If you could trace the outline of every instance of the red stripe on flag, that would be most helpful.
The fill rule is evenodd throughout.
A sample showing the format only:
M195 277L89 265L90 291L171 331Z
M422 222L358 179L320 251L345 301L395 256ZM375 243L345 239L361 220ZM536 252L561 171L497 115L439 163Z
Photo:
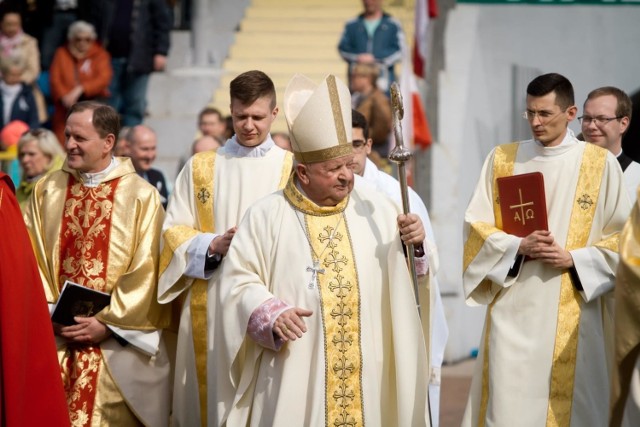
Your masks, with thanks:
M425 111L422 105L421 99L418 93L412 92L413 119L414 146L426 149L432 144L432 137L429 125L426 116Z

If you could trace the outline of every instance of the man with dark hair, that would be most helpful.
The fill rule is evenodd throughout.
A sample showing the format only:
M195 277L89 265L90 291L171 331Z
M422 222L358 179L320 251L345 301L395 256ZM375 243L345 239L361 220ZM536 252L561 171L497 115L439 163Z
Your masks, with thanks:
M113 108L96 102L87 101L74 104L70 110L65 127L67 158L62 170L50 173L36 184L25 214L25 221L29 230L48 302L53 305L58 301L65 282L69 281L110 295L110 303L102 310L84 317L75 316L73 325L53 324L69 411L73 425L142 425L167 426L169 418L170 380L169 358L160 332L171 322L168 308L157 303L157 271L160 235L163 213L158 192L137 175L129 159L113 157L112 152L119 129L119 116Z
M437 425L439 410L440 382L440 374L448 332L444 309L436 276L439 261L436 242L429 215L426 207L420 196L409 186L408 192L411 211L416 213L420 217L425 229L426 234L423 246L428 257L415 258L419 283L421 306L430 307L429 311L430 315L422 315L423 330L429 351L431 372L429 387L430 403L433 425ZM363 179L356 179L356 188L361 184L371 185L378 191L386 195L400 206L402 205L402 196L399 182L392 176L379 170L377 166L367 156L371 153L372 145L372 140L369 136L369 128L365 116L356 110L352 110L353 162L354 173Z
M216 313L213 309L212 296L219 284L228 278L221 275L220 265L225 263L225 256L238 224L247 208L260 198L284 186L292 168L292 154L276 146L270 135L270 128L278 113L274 84L264 72L253 70L239 75L230 84L231 114L236 135L216 151L207 151L194 155L179 174L169 204L163 230L163 244L159 284L159 302L169 303L177 299L182 306L178 338L173 405L173 421L179 426L217 425L225 408L218 405L217 393L228 391L228 380L213 375L218 356L213 330Z
M615 87L607 86L595 89L589 93L585 102L583 116L579 118L582 125L582 132L586 141L607 149L616 157L623 171L625 181L630 200L636 201L636 192L640 183L640 164L634 161L622 151L622 139L629 127L632 113L632 102L628 95L623 91Z
M527 88L525 119L530 123L533 139L497 146L487 158L465 215L464 234L463 285L468 305L488 305L484 332L463 425L483 425L497 422L503 425L555 425L568 426L607 425L608 416L610 359L612 330L606 300L614 286L618 255L619 234L630 211L621 170L612 154L598 146L577 140L567 124L576 117L572 84L564 77L553 73L536 77ZM542 173L546 213L532 203L531 187L518 187L519 200L511 202L497 195L497 178L533 172ZM548 229L534 231L521 237L503 231L503 211L508 206L516 222L521 208L534 209L526 215L547 215Z
M222 142L226 140L225 136L226 126L226 122L224 117L218 109L211 107L206 107L198 114L198 128L202 136L211 136Z

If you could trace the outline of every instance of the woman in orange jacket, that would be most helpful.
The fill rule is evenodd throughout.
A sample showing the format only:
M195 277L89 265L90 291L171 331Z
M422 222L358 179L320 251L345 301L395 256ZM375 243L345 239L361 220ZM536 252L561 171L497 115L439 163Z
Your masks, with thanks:
M68 29L68 43L56 50L49 72L50 76L51 92L54 103L54 112L52 120L52 129L63 146L65 140L64 131L66 116L69 107L81 100L99 100L107 98L109 94L108 89L113 74L110 55L96 40L96 32L94 26L84 21L76 21Z

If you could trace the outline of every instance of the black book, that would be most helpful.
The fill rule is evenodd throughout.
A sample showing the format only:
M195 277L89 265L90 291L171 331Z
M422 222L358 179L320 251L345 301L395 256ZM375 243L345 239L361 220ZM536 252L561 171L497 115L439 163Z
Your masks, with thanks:
M88 288L66 280L60 296L54 308L51 316L52 322L67 326L76 324L73 317L78 316L89 317L94 316L110 303L110 294Z

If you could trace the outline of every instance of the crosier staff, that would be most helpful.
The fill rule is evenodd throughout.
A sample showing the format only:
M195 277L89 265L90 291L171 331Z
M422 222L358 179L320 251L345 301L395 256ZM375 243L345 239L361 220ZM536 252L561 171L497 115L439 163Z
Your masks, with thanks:
M393 115L393 127L396 145L387 158L398 165L399 175L399 180L402 198L403 212L406 216L410 211L410 208L405 163L411 159L412 153L404 146L402 132L402 125L401 121L404 115L404 110L399 86L395 81L391 86L391 103ZM418 289L418 283L415 262L415 257L421 257L425 255L423 244L414 245L406 244L410 271L412 279L417 309L419 314L421 313Z

